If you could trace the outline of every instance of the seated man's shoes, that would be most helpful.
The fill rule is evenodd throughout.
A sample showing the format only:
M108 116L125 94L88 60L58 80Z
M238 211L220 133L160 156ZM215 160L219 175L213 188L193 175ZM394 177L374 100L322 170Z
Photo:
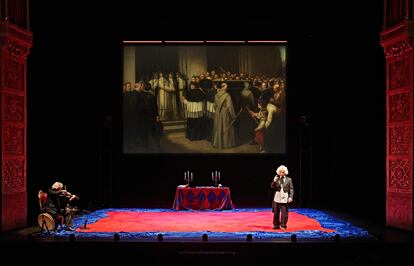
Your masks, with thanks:
M274 226L273 229L279 229L281 227L277 226Z

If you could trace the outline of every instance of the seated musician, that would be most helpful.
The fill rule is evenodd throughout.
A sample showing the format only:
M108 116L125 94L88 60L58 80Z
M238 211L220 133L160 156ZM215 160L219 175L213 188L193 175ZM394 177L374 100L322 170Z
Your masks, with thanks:
M47 195L47 200L44 207L43 211L49 213L56 221L57 215L63 216L65 225L65 230L71 231L75 230L72 227L73 223L72 222L72 215L70 209L68 208L68 204L79 198L77 196L63 189L63 184L60 182L55 182L52 186L52 188L48 189Z

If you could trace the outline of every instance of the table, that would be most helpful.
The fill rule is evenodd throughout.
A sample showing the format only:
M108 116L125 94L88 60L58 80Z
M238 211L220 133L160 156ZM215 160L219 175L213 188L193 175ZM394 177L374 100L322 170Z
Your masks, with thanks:
M185 187L177 187L174 201L173 208L177 210L189 209L196 210L202 210L206 209L215 210L228 210L234 208L231 198L230 193L230 189L227 187L197 187L193 188Z

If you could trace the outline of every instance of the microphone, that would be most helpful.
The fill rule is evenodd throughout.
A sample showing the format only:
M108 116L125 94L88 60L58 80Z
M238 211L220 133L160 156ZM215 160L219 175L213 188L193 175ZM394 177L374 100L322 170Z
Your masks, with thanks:
M87 228L87 224L90 212L91 202L90 200L89 202L88 209L85 221L84 222L84 226L79 228L79 229L84 230L90 229L89 228L88 226Z

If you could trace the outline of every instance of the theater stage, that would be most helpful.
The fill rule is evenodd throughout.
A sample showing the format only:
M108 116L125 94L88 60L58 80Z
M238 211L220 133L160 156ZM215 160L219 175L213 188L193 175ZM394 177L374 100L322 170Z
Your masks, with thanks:
M301 208L290 210L287 230L274 229L272 224L273 214L269 208L247 208L218 211L205 210L201 211L179 211L168 209L104 209L95 211L89 214L85 214L75 217L74 222L75 231L58 230L49 234L41 234L45 237L66 238L72 233L77 239L112 239L115 233L119 234L120 240L151 241L157 240L158 235L162 234L164 240L200 241L203 234L208 234L208 241L246 241L247 236L251 235L253 241L273 241L290 240L292 235L296 236L297 240L332 241L337 234L342 240L373 240L374 238L367 230L356 226L350 222L339 219L320 210Z
M377 228L373 224L354 219L347 215L312 209L300 208L290 210L288 229L284 231L272 229L272 214L269 208L251 208L220 211L177 211L170 209L103 209L76 216L74 220L75 231L40 232L39 226L35 226L11 232L2 232L1 237L2 251L6 253L17 250L29 258L37 258L43 254L57 254L68 258L59 264L72 265L74 259L80 259L86 263L98 263L111 261L149 265L181 265L185 264L206 265L274 265L275 257L279 263L293 265L382 265L387 262L391 265L405 265L411 253L406 251L414 248L413 234L382 226ZM208 235L207 241L202 240L203 233ZM246 239L250 233L252 237L251 242ZM163 237L161 242L157 237L160 233ZM83 229L86 220L88 229ZM296 242L291 238L296 235Z

